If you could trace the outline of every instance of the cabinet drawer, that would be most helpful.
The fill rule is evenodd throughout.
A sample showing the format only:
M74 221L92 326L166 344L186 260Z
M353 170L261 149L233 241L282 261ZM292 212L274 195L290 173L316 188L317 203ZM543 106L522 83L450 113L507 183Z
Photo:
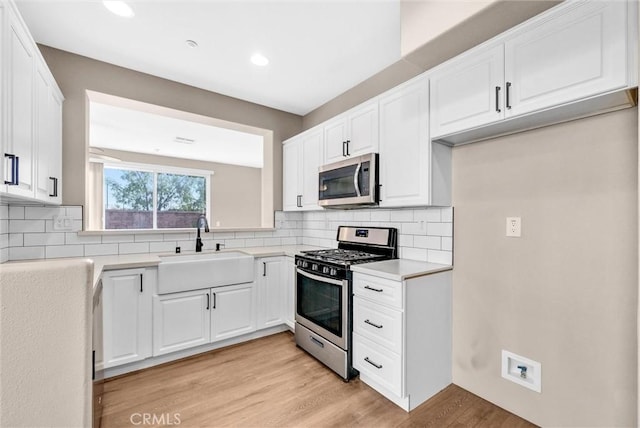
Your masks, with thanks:
M396 353L401 353L402 349L402 318L403 314L401 311L389 308L358 297L354 297L354 302L353 325L353 331Z
M375 302L392 306L399 309L403 309L402 284L403 283L386 279L355 272L354 275L354 294L358 296L365 297Z
M363 374L387 389L395 395L402 396L402 384L401 380L402 364L400 356L383 348L362 336L354 332L353 341L354 348L353 359L353 366Z

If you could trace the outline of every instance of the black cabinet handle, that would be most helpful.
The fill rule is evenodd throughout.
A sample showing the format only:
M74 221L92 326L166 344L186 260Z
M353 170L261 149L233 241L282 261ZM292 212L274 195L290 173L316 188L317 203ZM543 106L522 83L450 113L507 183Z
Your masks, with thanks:
M53 181L53 193L48 195L51 197L57 197L58 195L58 178L54 177L49 177L49 179Z
M216 301L217 301L216 297L216 293L212 293L213 295L213 305L212 309L216 309Z
M302 207L302 195L297 195L297 207Z
M499 98L500 90L501 90L500 86L496 86L495 89L495 108L496 112L500 113L501 111L501 109L499 107Z
M511 109L510 100L510 89L512 85L511 82L506 82L506 107L507 109Z
M140 293L143 293L143 274L139 274L140 278Z
M346 155L349 156L350 156L349 149L350 140L347 140L346 143Z
M365 285L364 288L372 291L379 292L383 292L383 289L380 289L374 288L368 285Z
M364 323L368 324L378 329L382 329L383 327L383 325L379 325L372 322L368 319L367 319L363 321L365 322Z
M11 185L19 185L19 157L15 155L6 153L4 155L5 158L9 158L11 161L11 180L4 180L4 184Z
M267 267L266 262L263 262L263 277L267 276L266 275L266 273Z
M208 292L207 295L207 299L206 310L209 310L210 308L210 296Z
M381 369L383 366L381 364L377 364L369 359L368 357L365 357L364 360L365 361L367 362L378 369Z
M347 151L347 141L343 141L342 143L343 145L342 149L342 153L343 157L344 157L348 156Z

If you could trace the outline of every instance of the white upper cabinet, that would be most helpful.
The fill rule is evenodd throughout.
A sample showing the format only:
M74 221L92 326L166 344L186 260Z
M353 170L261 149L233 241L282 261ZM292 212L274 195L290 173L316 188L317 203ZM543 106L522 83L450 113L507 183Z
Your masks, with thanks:
M288 211L295 211L319 209L318 202L318 169L320 164L323 136L323 131L322 127L316 127L284 142L283 149L283 210Z
M3 64L7 84L5 101L7 108L7 139L4 147L6 192L11 195L33 198L35 196L34 189L34 176L32 163L34 156L34 138L33 131L34 117L35 48L28 34L18 18L10 8L6 48L8 52L3 52Z
M502 91L504 86L503 51L503 45L490 46L463 55L445 67L439 69L430 75L431 87L431 131L434 136L444 135L497 121L504 117L503 110Z
M0 108L4 113L1 148L2 156L0 194L5 194L14 199L32 200L52 204L61 204L61 183L62 117L61 112L63 97L48 68L22 20L14 3L2 0L0 4L0 75L0 91L1 95Z
M505 41L505 85L509 85L505 113L507 117L519 115L593 95L622 88L627 85L627 3L622 1L594 1L582 4L577 3L543 19L535 20L534 24Z
M462 143L597 113L603 111L630 106L629 98L619 91L636 86L637 6L635 2L615 1L577 1L563 3L488 42L453 59L429 73L431 81L431 137L453 143ZM483 128L476 133L469 130Z
M429 181L430 143L428 129L429 112L428 107L428 81L424 75L420 78L393 90L379 98L380 117L380 162L379 166L380 182L380 206L386 207L416 205L428 205L429 199L430 179Z
M324 126L324 144L323 165L339 161L351 156L357 156L368 153L378 152L378 142L379 136L378 123L378 104L376 98L359 106L327 122Z

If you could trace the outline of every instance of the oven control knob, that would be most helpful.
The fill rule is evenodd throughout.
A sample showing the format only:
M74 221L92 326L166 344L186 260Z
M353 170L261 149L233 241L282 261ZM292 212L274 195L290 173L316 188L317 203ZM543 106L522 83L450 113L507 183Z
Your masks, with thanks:
M325 266L325 267L322 268L322 273L324 274L328 274L330 272L330 268Z
M330 273L330 275L335 276L337 275L337 270L335 268L331 268Z
M302 267L305 268L309 267L308 266L308 262L304 261L302 263Z
M312 264L311 270L312 269L314 271L318 271L318 265L316 264Z
M303 263L301 260L298 260L296 263L297 266L301 267Z

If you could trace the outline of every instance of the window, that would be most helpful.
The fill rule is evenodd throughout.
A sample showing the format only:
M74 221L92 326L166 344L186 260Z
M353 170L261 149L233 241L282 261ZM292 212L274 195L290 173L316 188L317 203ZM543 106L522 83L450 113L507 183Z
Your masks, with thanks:
M162 167L147 165L104 164L103 189L104 200L103 229L149 229L194 228L200 215L208 212L208 197L210 186L210 172L200 171L168 169Z

